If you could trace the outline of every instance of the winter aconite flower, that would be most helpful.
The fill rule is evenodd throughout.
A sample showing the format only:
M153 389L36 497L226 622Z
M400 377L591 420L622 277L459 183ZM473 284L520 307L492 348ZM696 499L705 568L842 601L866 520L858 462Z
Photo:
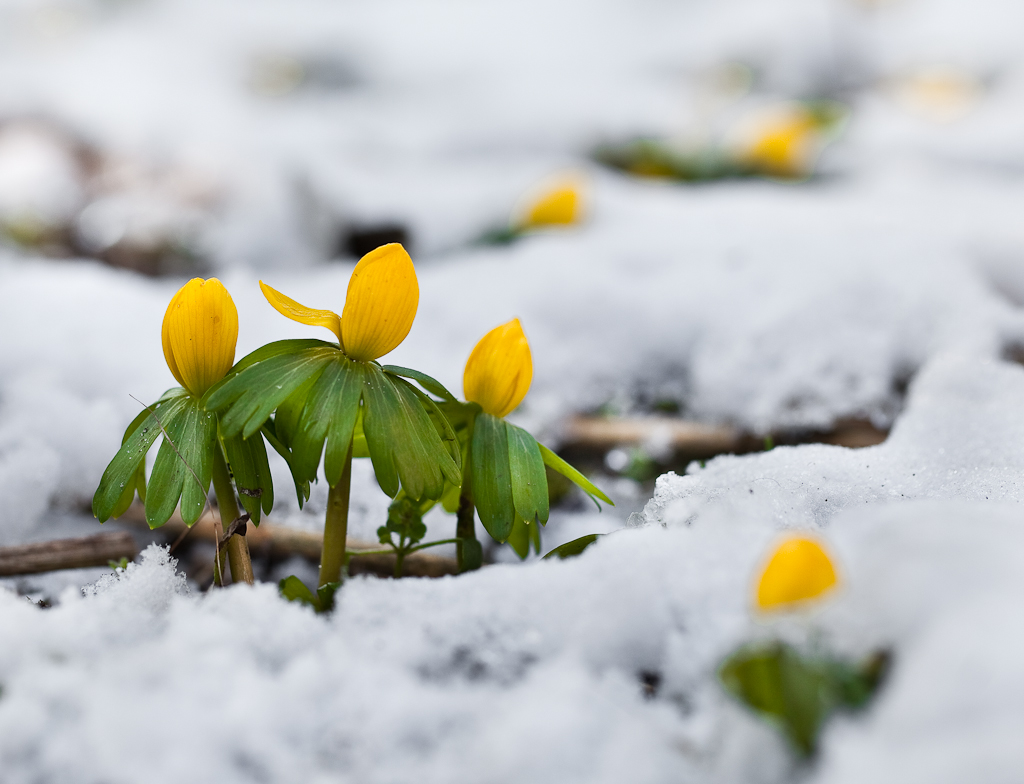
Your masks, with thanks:
M194 396L200 397L215 383L224 377L233 364L238 331L237 310L228 292L219 280L195 278L180 289L172 299L165 314L162 329L162 342L165 359L172 374L179 383Z
M352 457L369 456L380 487L393 498L401 490L413 501L440 498L447 483L456 486L461 482L460 455L454 433L432 400L405 379L411 378L430 391L449 395L437 381L417 371L378 364L375 360L396 348L409 333L417 310L419 291L413 262L401 244L387 244L364 256L352 272L342 313L307 307L261 282L266 299L279 313L299 323L329 329L337 337L337 344L313 339L280 341L264 346L241 360L232 375L210 395L209 407L222 413L221 425L225 434L247 438L261 429L290 465L300 502L308 498L310 482L316 481L323 456L323 474L330 486L320 580L321 586L338 582L343 571Z
M465 400L479 404L483 411L496 417L504 417L520 404L528 391L532 381L533 373L532 359L528 342L518 319L512 320L491 330L475 346L466 364L463 381Z
M593 498L611 504L607 496L556 454L539 443L525 430L505 421L504 417L520 405L529 390L533 375L531 351L519 320L513 319L485 333L471 352L464 371L464 392L467 404L449 400L441 401L441 408L454 426L463 450L464 477L455 508L447 499L445 507L458 512L459 559L463 570L479 566L479 544L475 538L473 516L474 508L490 537L500 542L508 542L521 557L526 557L532 545L540 551L540 525L547 523L549 506L546 466L565 475Z
M300 304L260 281L261 289L272 306L288 318L303 324L329 328L338 338L340 347L348 357L361 361L374 360L394 350L408 335L417 311L419 295L418 283L411 258L400 244L393 243L377 248L359 261L350 279L342 317L332 311L313 309Z
M778 545L765 567L758 581L756 599L758 608L763 611L787 610L819 598L836 587L838 579L832 560L818 541L806 536L792 536Z
M177 506L184 521L191 526L207 506L207 497L212 480L225 527L240 518L236 492L254 525L259 523L261 512L269 512L273 503L273 489L263 436L227 436L221 432L218 415L206 407L206 395L231 371L238 333L238 314L231 297L219 280L194 278L173 296L164 315L161 338L163 353L170 371L181 387L168 390L157 402L145 408L126 430L122 446L105 471L93 500L94 513L101 521L123 514L137 494L144 502L147 522L154 528L165 524ZM226 549L234 581L253 582L252 568L244 536L234 532L228 540ZM164 436L147 483L145 472L145 456L160 435Z
M782 104L768 107L747 118L738 131L738 137L732 154L742 173L790 179L805 179L813 174L818 159L829 139L837 133L848 115L848 108L838 102L822 100Z
M782 178L804 178L812 173L821 145L816 119L811 112L799 104L774 108L759 115L751 121L748 130L749 137L741 146L737 156L744 164L761 173Z
M522 228L535 228L576 224L582 218L582 205L581 184L574 179L565 179L552 185L526 204L517 222Z

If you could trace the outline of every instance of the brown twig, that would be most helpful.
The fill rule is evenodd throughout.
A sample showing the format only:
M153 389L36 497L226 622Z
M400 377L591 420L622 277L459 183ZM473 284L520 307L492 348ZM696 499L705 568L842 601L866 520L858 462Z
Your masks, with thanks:
M106 566L112 561L119 561L123 558L133 559L137 552L134 536L127 532L105 532L85 537L55 540L0 548L0 576L28 575L67 569Z
M719 454L758 451L764 448L764 439L730 426L709 424L663 416L612 417L576 416L569 419L562 429L560 447L567 451L603 452L616 447L651 445L669 449L677 454L692 457L711 457ZM843 420L827 431L800 431L773 433L771 439L775 444L824 443L856 448L883 443L888 433L863 420Z
M259 526L248 525L246 537L252 554L280 559L296 555L314 564L319 564L322 547L322 533L275 525L265 519ZM403 572L406 576L437 577L458 572L455 559L424 552L406 555ZM392 576L396 557L390 554L369 553L364 555L354 552L349 559L349 574L373 574L385 577ZM215 525L220 523L219 515L215 510L206 512L191 529L191 536L203 541L212 542L216 540ZM140 504L134 504L118 521L146 529L144 510ZM187 528L176 511L167 523L153 533L163 532L166 537L176 537ZM349 551L380 550L381 544L349 538L346 545Z

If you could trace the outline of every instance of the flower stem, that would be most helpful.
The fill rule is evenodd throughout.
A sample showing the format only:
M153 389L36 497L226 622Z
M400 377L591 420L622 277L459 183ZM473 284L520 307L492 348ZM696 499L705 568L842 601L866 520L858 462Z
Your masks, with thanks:
M341 580L346 558L347 529L351 479L352 446L350 442L345 460L341 478L337 485L330 488L325 519L323 546L318 585L321 586Z
M471 480L466 470L463 477L463 482L457 514L456 536L458 541L457 550L457 557L459 573L478 569L482 564L482 547L475 534L474 509L471 487Z
M395 552L396 558L393 577L397 579L402 577L402 572L404 560L407 551L403 548L398 548Z
M228 526L239 517L239 509L226 463L219 445L214 449L213 466L213 483L223 526ZM245 582L251 585L255 582L248 546L244 535L234 534L229 539L226 548L233 583Z
M406 549L406 554L410 554L430 547L446 544L459 544L460 540L457 538L452 538L450 539L438 540L415 545Z

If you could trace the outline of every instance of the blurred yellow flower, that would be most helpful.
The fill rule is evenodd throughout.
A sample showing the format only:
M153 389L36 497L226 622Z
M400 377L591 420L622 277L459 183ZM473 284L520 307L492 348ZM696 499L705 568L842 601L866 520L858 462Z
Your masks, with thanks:
M478 403L485 412L500 418L511 412L522 402L531 384L533 372L531 353L528 342L518 319L512 320L489 331L475 346L466 364L464 375L464 394L467 401Z
M797 104L777 107L759 115L752 120L746 130L746 138L737 149L737 158L745 165L761 173L782 178L804 178L813 173L814 166L822 145L819 120L805 107Z
M513 227L522 230L554 226L566 226L578 223L583 219L584 205L584 189L585 183L581 175L566 174L548 181L525 197L515 211L511 222Z
M758 608L764 611L786 610L797 604L818 598L834 588L838 581L836 572L831 559L817 540L806 536L792 536L778 545L763 571L758 582L756 599Z
M417 278L411 258L400 244L392 243L380 247L365 255L357 264L350 279L342 316L332 311L309 308L282 294L261 281L260 286L269 303L283 315L302 324L326 327L337 335L342 351L352 359L363 361L375 360L396 348L409 333L417 311L419 294Z
M176 380L195 397L200 397L227 373L233 364L238 331L237 310L227 290L218 279L194 278L179 290L169 304L162 325L162 343L166 362Z
M985 86L977 78L966 72L950 67L938 66L919 70L892 81L890 88L901 103L912 112L936 122L950 122L960 119L971 111L983 96Z

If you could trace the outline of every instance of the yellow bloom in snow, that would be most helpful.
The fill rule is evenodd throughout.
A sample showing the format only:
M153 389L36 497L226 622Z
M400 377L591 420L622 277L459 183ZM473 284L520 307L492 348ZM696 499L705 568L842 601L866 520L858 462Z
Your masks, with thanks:
M516 212L513 224L521 229L538 228L549 226L561 226L575 224L581 220L583 212L582 180L578 177L563 177L526 200Z
M518 319L512 320L489 331L475 346L466 364L464 375L464 395L466 400L478 403L485 412L500 418L514 410L522 401L531 385L533 372L531 352L525 335Z
M233 364L238 331L237 310L227 290L218 279L194 278L179 290L172 299L165 314L162 329L162 343L166 362L176 380L195 397L200 397L214 384L224 377Z
M818 598L835 587L838 581L836 572L831 559L817 540L804 536L794 536L785 540L777 547L764 569L758 582L756 599L758 607L765 611L786 610L797 604Z
M788 178L800 178L810 176L821 147L820 123L813 113L804 107L797 105L777 108L757 117L748 130L749 138L739 149L738 158L747 165L765 174Z
M349 358L362 361L375 360L396 348L409 333L417 311L419 294L418 284L412 260L400 244L392 243L380 247L367 254L358 262L349 281L345 305L341 316L332 311L309 308L287 297L261 281L260 286L269 303L283 315L302 324L326 327L337 336L342 350Z

